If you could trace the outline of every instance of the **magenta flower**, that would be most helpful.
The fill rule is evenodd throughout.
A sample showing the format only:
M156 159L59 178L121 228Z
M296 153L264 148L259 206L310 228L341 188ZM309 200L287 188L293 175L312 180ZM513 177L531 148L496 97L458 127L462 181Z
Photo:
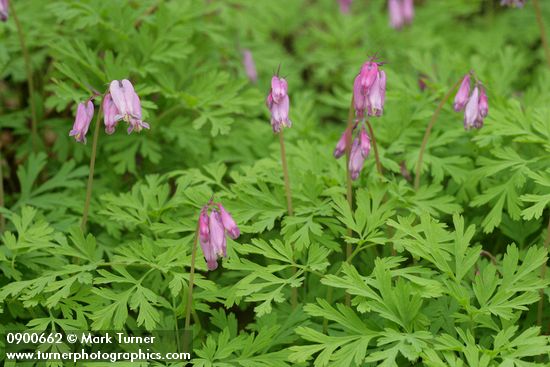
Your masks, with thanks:
M0 0L0 20L5 22L6 20L7 22L9 11L9 7L8 0Z
M232 239L236 239L240 235L240 231L235 222L231 216L220 203L214 203L211 201L202 208L199 218L198 228L200 244L209 270L215 270L218 266L217 261L218 257L227 257L227 249L226 232ZM209 209L211 210L208 216Z
M508 6L522 8L525 4L526 0L501 0L501 5L504 6Z
M142 121L142 114L141 105L139 97L135 92L134 88L130 81L126 79L121 81L115 80L110 83L110 92L112 100L118 111L115 117L115 121L123 120L129 124L128 133L130 133L134 130L140 132L142 128L150 129L150 127L148 123Z
M291 127L291 122L289 119L289 98L287 93L288 89L288 85L285 79L277 76L273 76L271 84L271 90L266 100L266 104L271 113L271 124L274 132L276 133L280 132L282 127Z
M386 83L386 77L385 72L379 69L379 64L371 60L363 64L360 72L356 77L354 81L354 107L356 111L356 116L357 120L361 120L363 118L366 110L369 116L380 116L383 112L383 106L385 101Z
M368 156L370 152L370 138L368 135L364 126L362 126L358 136L353 140L351 150L349 162L349 169L352 180L356 180L357 179L362 168L365 160ZM346 132L345 130L340 139L334 152L334 156L338 159L344 154L346 147ZM354 131L357 126L354 126Z
M257 78L258 78L256 69L252 54L250 50L246 49L242 51L243 58L243 62L245 69L246 74L250 81L254 82L252 83L257 83Z
M489 109L488 103L488 99L484 88L480 88L479 107L479 111L482 118L486 117L488 114L488 107Z
M456 95L454 101L453 107L456 112L461 111L465 106L468 101L468 98L470 90L470 74L467 74L463 79Z
M94 114L94 105L90 99L86 104L82 103L79 103L75 119L72 130L69 132L69 136L74 136L77 142L82 142L86 143L86 134L89 128L89 126Z
M390 21L390 26L395 29L401 29L404 25L409 24L412 22L414 15L414 0L388 0L388 9Z
M340 9L340 12L343 14L349 14L350 11L350 7L353 1L354 0L338 0Z
M110 135L114 133L117 123L116 117L119 113L117 108L113 101L110 92L105 97L103 101L103 110L104 116L105 132Z
M359 138L355 138L352 145L349 162L349 169L352 180L356 180L359 176L360 172L362 169L364 164L365 158L362 151L360 140Z

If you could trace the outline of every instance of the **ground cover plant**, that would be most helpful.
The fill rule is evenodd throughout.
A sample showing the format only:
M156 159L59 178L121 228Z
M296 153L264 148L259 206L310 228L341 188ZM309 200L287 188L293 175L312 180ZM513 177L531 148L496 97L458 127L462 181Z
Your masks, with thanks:
M0 231L0 334L15 330L60 331L82 330L169 331L190 337L191 361L152 360L118 365L277 366L550 366L550 295L547 262L550 237L550 4L547 0L142 0L0 0ZM29 361L33 365L73 365L67 361Z

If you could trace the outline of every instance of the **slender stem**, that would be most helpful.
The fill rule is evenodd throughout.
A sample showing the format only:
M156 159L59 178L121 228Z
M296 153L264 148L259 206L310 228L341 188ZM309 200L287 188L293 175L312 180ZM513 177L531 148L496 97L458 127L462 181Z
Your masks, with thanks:
M177 349L178 352L181 352L180 345L179 328L178 323L177 310L177 306L175 297L173 297L172 300L172 308L174 316L175 328L176 337Z
M543 21L542 13L540 5L539 0L533 0L533 6L535 10L536 17L538 25L541 35L541 39L544 50L546 57L548 66L550 67L550 48Z
M383 175L383 169L380 160L376 140L373 129L369 121L367 119L366 122L368 128L375 155L375 158L377 170L380 175Z
M418 190L420 183L422 164L424 154L431 131L444 105L448 100L454 91L458 86L461 83L462 79L460 79L449 89L440 102L437 107L426 129L422 142L420 149L419 156L417 161L414 186L415 190Z
M3 176L3 157L1 151L0 154L0 207L4 207L4 195ZM5 220L4 216L0 213L0 232L3 232L5 227Z
M86 196L83 213L81 224L81 229L83 233L85 233L88 216L93 184L95 165L97 149L97 144L99 135L100 125L100 120L102 112L102 107L103 101L100 101L100 105L98 113L96 119L94 132L92 146L92 150L90 162L90 166L88 179L87 186Z
M198 222L195 232L191 257L191 264L189 276L188 297L187 296L186 312L184 332L184 342L183 344L184 348L183 350L184 352L188 350L188 337L187 333L189 332L193 297L194 278L195 272L195 265L197 248L199 227Z
M284 139L283 130L279 131L279 138L281 154L281 158L283 171L284 180L288 214L293 217L293 209L291 191L290 184L290 180L288 170L288 166L286 158L286 152Z
M286 151L284 139L283 129L281 129L279 133L279 139L281 155L281 159L283 171L286 198L287 202L287 210L289 216L293 216L293 207L291 189L290 184L290 180L288 170L288 166L286 156ZM295 287L291 287L291 305L293 309L296 308L298 301L298 289ZM293 276L297 271L296 267L293 267Z
M11 2L11 16L14 20L17 30L24 61L26 73L29 97L30 101L31 113L31 137L32 141L33 151L37 150L38 141L37 122L37 116L34 93L35 93L31 62L28 50L25 39L24 33L15 8L14 2Z
M352 181L350 169L350 160L351 152L352 140L354 113L354 99L352 94L351 102L348 113L348 119L346 131L346 145L345 149L346 157L346 195L349 207L353 213L353 198ZM352 245L348 242L346 245L346 260L349 259L352 253ZM350 294L346 293L345 298L345 302L346 306L350 306L351 302L351 298ZM349 229L348 227L347 232L348 237L351 237L353 233L350 227Z
M537 321L537 325L542 327L542 323L544 307L545 297L543 288L539 291L540 297L538 304ZM546 251L546 256L548 256L549 249L550 243L550 218L547 229L547 234L544 243L544 247ZM546 274L547 262L545 261L541 268L541 279L544 280L546 279Z

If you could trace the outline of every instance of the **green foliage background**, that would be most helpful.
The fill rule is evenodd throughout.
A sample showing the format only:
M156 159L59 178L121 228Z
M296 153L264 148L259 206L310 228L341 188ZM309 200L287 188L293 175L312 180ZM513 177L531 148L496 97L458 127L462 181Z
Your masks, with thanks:
M547 250L543 246L550 217L550 71L545 62L531 1L522 9L501 8L496 0L418 0L413 25L400 31L389 28L385 0L355 0L350 15L341 15L334 0L223 0L127 0L12 0L26 34L37 91L40 149L32 152L24 62L13 20L0 24L0 119L5 195L3 214L7 221L0 248L0 330L146 329L182 330L194 232L200 208L215 193L235 218L243 234L228 244L228 256L217 270L209 273L200 255L194 295L194 366L516 366L549 365L550 280L541 278L541 266L546 266ZM353 80L363 62L375 52L386 63L387 98L383 117L371 119L386 175L380 179L371 156L355 185L355 205L352 211L345 199L345 161L332 158L332 150L345 127ZM68 135L77 103L89 97L91 88L103 92L112 79L130 78L143 102L144 116L152 130L130 135L120 126L115 135L100 134L88 235L79 230L91 145L76 144ZM450 86L472 69L488 89L490 112L481 131L463 131L462 116L446 104L432 134L425 157L422 185L416 193L403 171L414 172L423 133L436 105ZM287 216L278 140L272 133L264 100L278 65L289 83L293 128L285 130L295 215ZM246 79L240 50L251 49L259 74L258 86ZM350 263L342 263L345 243L353 243L354 257ZM291 309L290 288L298 288L299 306ZM536 326L540 294L543 300L542 329ZM550 3L543 1L543 17L550 28ZM427 82L424 92L418 86L419 76ZM345 294L351 295L351 306L345 306Z

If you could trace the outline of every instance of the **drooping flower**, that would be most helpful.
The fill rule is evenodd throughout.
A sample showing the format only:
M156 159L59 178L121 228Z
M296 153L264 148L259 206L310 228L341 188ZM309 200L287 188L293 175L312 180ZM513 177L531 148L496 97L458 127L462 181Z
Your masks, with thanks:
M477 126L478 122L477 121L480 116L479 111L479 90L477 86L476 86L473 91L466 105L464 115L464 128L469 129Z
M0 20L5 22L6 20L7 22L9 11L9 7L8 0L0 0Z
M134 130L140 132L144 128L149 129L150 127L148 123L142 121L142 116L141 103L139 97L135 92L134 88L130 81L125 79L121 81L115 80L111 82L109 91L111 95L112 100L118 111L118 113L115 117L115 121L123 120L129 124L128 133L130 133Z
M240 235L240 231L230 214L225 209L220 203L214 203L211 201L202 208L199 218L198 229L198 233L202 250L209 270L214 270L218 267L217 258L227 256L227 247L226 232L232 239L236 239ZM210 209L210 215L208 213Z
M468 101L468 98L470 90L470 74L466 74L462 81L457 93L455 97L453 107L456 112L461 111L465 106Z
M362 126L359 137L361 152L364 158L367 158L370 152L371 147L370 142L370 138L366 132L365 128L366 127Z
M233 218L232 217L225 209L221 204L218 204L218 206L223 226L231 238L234 239L238 238L240 234L240 231Z
M522 8L525 4L526 0L501 0L501 4L502 6L506 6Z
M344 155L346 147L346 136L347 128L342 134L335 148L333 153L334 157L338 159L339 158Z
M274 132L276 133L280 132L282 127L291 127L291 122L289 119L289 108L288 85L286 80L277 76L273 76L271 84L271 90L266 100L266 104L271 113L271 124Z
M349 167L350 175L352 180L356 180L359 176L360 172L362 169L364 164L365 158L362 151L360 140L359 138L355 138L352 145L349 161Z
M485 118L488 114L488 110L489 108L488 103L488 99L484 88L480 88L479 107L479 111L482 118Z
M89 126L94 114L94 106L91 100L86 103L79 103L75 119L72 130L69 132L69 136L73 136L77 142L82 142L86 143L86 134L89 128Z
M246 49L242 51L243 57L243 62L245 69L246 74L250 81L254 82L252 83L257 83L257 73L251 50Z
M349 14L350 11L350 7L353 1L354 0L338 0L340 9L340 12L343 14Z
M369 116L380 116L383 112L383 106L385 101L386 83L386 76L385 72L379 69L379 64L371 60L363 64L360 72L356 77L354 81L354 89L353 93L354 99L354 107L356 111L356 116L357 120L361 120L363 118L366 111Z
M114 133L117 123L116 117L119 113L117 108L113 101L110 92L105 97L103 101L103 110L104 116L105 132L110 135Z
M412 22L414 15L414 0L388 0L388 9L390 21L390 26L395 29L401 29L404 25L409 24Z

